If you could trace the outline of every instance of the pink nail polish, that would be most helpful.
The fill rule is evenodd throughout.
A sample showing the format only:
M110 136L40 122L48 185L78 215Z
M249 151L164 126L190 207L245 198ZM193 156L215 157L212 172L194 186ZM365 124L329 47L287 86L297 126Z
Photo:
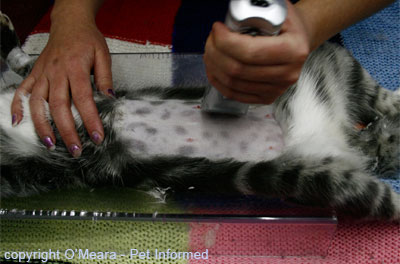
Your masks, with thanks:
M114 93L113 89L108 89L107 91L109 95L114 96L112 97L116 97L115 92Z
M68 149L71 154L74 158L76 158L80 157L81 153L82 152L80 147L78 145L74 144L72 144Z
M18 115L14 114L12 116L12 125L14 128L17 124L17 116Z
M94 131L93 133L92 131L91 138L92 139L94 143L99 144L102 142L102 138L98 132L96 131Z
M44 137L42 141L43 141L44 145L50 150L52 151L55 150L55 146L52 140L49 136L45 136L47 137Z

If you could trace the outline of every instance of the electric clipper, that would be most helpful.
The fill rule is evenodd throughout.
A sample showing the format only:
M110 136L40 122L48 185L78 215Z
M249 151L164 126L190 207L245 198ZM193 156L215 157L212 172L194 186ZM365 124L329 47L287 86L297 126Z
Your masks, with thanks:
M271 36L278 35L281 27L285 20L287 15L287 8L285 0L231 0L229 6L228 12L224 23L233 31L254 36ZM202 110L206 112L239 115L244 115L248 112L249 105L226 98L214 87L210 86L206 89L202 104Z

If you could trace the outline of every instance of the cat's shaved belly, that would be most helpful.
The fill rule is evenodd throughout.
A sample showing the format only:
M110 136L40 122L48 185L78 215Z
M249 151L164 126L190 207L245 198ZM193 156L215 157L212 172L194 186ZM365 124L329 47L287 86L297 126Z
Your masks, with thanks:
M154 101L130 100L119 106L120 116L117 120L115 125L121 136L130 144L129 148L133 154L149 157L171 155L195 157L206 157L210 159L220 159L231 158L242 161L256 161L273 159L281 153L283 148L282 132L278 124L272 117L272 106L255 107L250 109L248 114L242 117L214 116L202 112L198 102L186 102L179 100Z

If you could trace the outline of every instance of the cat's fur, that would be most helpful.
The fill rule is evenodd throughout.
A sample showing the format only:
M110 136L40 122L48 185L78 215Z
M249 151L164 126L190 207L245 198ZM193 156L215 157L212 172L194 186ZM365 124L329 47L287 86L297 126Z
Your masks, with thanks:
M381 176L396 177L399 170L399 141L400 95L381 88L349 53L342 47L327 43L312 53L306 62L298 82L287 90L274 104L274 115L282 129L285 146L283 151L271 158L265 157L261 139L255 137L256 147L247 141L247 152L243 154L243 139L250 137L252 127L262 129L266 120L261 118L269 106L260 106L252 109L246 118L213 117L189 110L197 105L204 92L203 88L178 89L173 87L165 89L151 87L134 90L117 91L118 99L109 99L99 94L95 96L99 112L104 124L105 134L104 142L98 146L92 143L74 107L77 128L83 144L82 157L75 159L71 157L57 132L56 150L50 152L38 139L31 121L27 97L23 97L24 119L16 128L11 126L10 104L14 92L7 87L3 87L0 96L0 131L1 197L25 196L58 188L107 185L172 187L176 191L184 191L190 188L200 192L255 194L294 199L305 204L329 206L357 217L400 220L400 208L399 195L377 178ZM186 135L191 141L180 142L178 135ZM356 124L370 124L364 129L356 129ZM199 144L191 146L193 140L199 140ZM207 142L214 134L214 142ZM229 133L220 130L226 127Z

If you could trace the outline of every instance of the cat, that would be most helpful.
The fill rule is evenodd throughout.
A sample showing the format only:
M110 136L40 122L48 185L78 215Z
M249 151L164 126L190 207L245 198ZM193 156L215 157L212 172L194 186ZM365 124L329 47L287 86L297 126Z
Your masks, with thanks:
M12 128L10 106L18 81L13 85L2 84L0 95L0 133L1 197L26 196L61 188L92 187L108 185L133 187L138 186L170 188L177 192L191 191L196 192L260 195L292 199L303 204L330 207L358 218L400 220L400 196L378 178L393 177L398 179L400 151L400 93L386 90L378 85L344 47L330 43L325 43L310 54L304 65L299 80L272 104L275 121L271 117L271 106L252 106L247 116L242 117L216 116L203 113L198 109L205 87L193 88L171 87L165 88L151 87L116 91L117 99L111 99L98 93L94 95L97 107L104 126L105 137L102 145L95 145L90 139L74 106L72 106L78 132L82 141L82 155L78 158L73 158L65 147L53 123L56 136L56 148L51 152L41 143L33 128L28 102L29 96L23 96L24 120L18 125ZM271 154L265 138L272 133L276 133L278 138L282 137L284 146ZM281 131L275 130L273 122L278 122ZM15 74L11 70L3 74L3 78L11 74ZM10 25L2 20L2 28Z

